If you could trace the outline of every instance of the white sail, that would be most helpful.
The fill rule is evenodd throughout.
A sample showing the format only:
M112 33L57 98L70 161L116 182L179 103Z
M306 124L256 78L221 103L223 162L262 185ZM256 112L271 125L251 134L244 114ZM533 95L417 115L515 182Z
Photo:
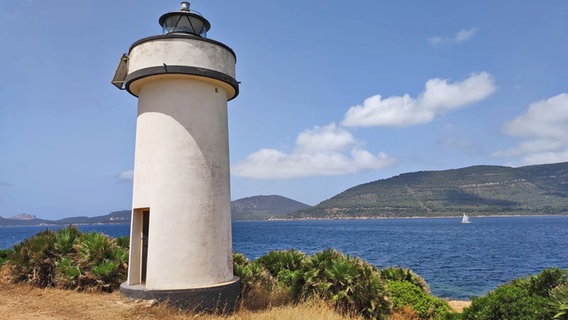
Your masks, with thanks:
M464 213L461 221L461 223L467 224L472 222L470 221L468 216L465 214Z

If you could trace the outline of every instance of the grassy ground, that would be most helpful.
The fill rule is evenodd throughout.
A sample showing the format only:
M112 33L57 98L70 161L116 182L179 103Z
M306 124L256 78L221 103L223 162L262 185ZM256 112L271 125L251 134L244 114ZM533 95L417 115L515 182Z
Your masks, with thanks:
M21 320L26 319L88 319L99 320L110 319L114 320L125 319L166 319L179 320L184 319L207 320L215 320L220 319L233 320L304 319L359 319L357 318L345 318L323 305L308 305L296 307L281 307L268 310L251 312L245 310L229 316L198 315L185 313L164 306L154 305L145 301L131 301L117 293L108 294L96 293L81 293L72 291L55 289L41 289L21 284L17 285L3 284L0 288L0 313L3 319Z
M21 320L28 319L88 319L99 320L110 319L114 320L127 319L165 319L180 320L184 319L207 320L274 320L327 319L331 320L340 319L362 319L354 317L342 317L323 304L278 307L263 311L253 311L242 310L235 314L228 316L199 315L184 313L174 309L162 306L157 306L145 301L132 301L122 296L117 292L111 294L93 293L81 293L67 290L51 289L41 289L22 284L15 285L11 284L0 284L0 315L5 319ZM452 305L458 311L468 303L457 302Z

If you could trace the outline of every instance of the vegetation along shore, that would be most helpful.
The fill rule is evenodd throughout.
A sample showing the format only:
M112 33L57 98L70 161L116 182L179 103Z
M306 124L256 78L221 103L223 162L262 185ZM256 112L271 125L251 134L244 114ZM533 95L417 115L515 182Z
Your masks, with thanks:
M234 256L234 273L242 279L241 306L235 315L195 315L150 302L129 301L117 294L116 290L125 277L127 268L128 238L111 238L99 233L82 233L72 226L56 231L45 230L9 249L0 251L0 312L12 319L44 318L125 319L137 318L149 319L381 319L568 319L568 270L554 268L546 269L539 274L517 279L502 285L481 297L472 297L471 304L460 313L447 301L431 295L428 285L421 277L410 270L397 267L379 269L364 261L331 249L309 255L296 250L273 251L253 261L237 253Z

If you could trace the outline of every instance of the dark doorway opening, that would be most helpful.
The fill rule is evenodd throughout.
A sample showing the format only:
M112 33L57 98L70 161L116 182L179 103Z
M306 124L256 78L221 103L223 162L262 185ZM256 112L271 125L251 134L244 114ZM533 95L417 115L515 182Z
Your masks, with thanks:
M149 219L150 214L149 210L145 210L142 214L142 232L141 236L142 244L141 270L141 283L145 283L146 279L147 269L148 247L149 231Z

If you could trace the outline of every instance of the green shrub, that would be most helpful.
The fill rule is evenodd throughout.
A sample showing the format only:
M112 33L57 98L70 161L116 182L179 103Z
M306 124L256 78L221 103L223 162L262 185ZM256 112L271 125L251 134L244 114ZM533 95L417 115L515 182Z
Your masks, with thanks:
M130 245L130 237L128 236L123 236L115 238L116 243L120 248L128 250Z
M10 266L12 282L20 282L24 281L39 287L55 286L80 290L89 289L109 291L119 287L120 283L126 280L128 257L128 250L118 246L114 240L103 234L97 233L82 234L77 228L71 226L55 232L48 230L41 232L18 244L10 251L5 254L4 263Z
M568 284L564 284L557 287L552 290L550 295L551 299L551 305L555 311L555 315L552 319L568 320Z
M472 305L464 310L462 317L465 320L473 319L496 320L508 319L523 320L536 320L551 319L554 315L553 309L546 298L532 293L528 289L512 284L505 284L482 297L472 299Z
M291 250L281 250L273 251L255 260L254 263L264 268L276 279L277 283L285 287L291 288L294 278L296 277L307 257L304 253L293 249Z
M114 244L111 238L104 234L95 232L84 234L76 240L75 246L77 249L79 261L81 266L87 266L101 262L112 257L112 248Z
M409 282L420 288L422 292L430 294L431 292L429 287L426 281L421 277L412 271L412 270L399 267L389 267L381 270L380 271L381 276L383 280L388 281L404 281Z
M54 234L54 245L55 253L59 255L63 255L75 253L75 249L74 246L76 238L81 237L81 232L77 228L73 226L68 227L60 230Z
M440 319L445 319L449 318L453 311L446 301L428 294L420 287L409 281L403 280L396 280L392 281L388 281L387 287L388 289L388 294L392 302L394 311L398 311L410 306L416 313L419 317L419 319L429 320Z
M3 249L1 250L0 251L0 267L4 264L12 253L14 251L11 249Z
M539 275L531 275L525 278L519 278L501 286L482 297L473 299L471 306L464 311L463 319L551 319L554 317L557 319L567 319L568 301L568 288L568 270L556 268L549 268L544 270Z
M293 293L296 300L310 297L314 294L319 294L319 292L325 292L329 286L328 282L322 280L325 276L325 271L332 266L333 262L343 257L343 255L337 251L331 249L327 249L319 253L316 253L309 257L300 272L293 285Z
M530 292L536 295L548 298L552 290L557 287L561 285L568 284L568 278L567 280L568 271L557 268L549 268L544 270L539 274L535 276L531 275L527 278L520 278L512 281L513 285L519 286L525 288Z
M51 231L47 229L29 238L14 246L13 251L8 258L8 263L10 263L13 279L14 282L26 281L36 286L42 287L53 286L53 276L55 268L55 263L57 255L54 246L55 234Z
M104 260L92 267L91 271L95 279L110 283L114 282L117 275L118 263L114 261L108 260Z
M272 305L290 302L295 302L299 303L310 299L321 299L332 305L341 313L362 315L370 319L386 319L390 311L390 307L386 297L386 289L378 271L375 267L367 263L334 250L328 249L310 256L295 250L286 251L280 250L271 252L259 258L252 262L242 255L237 253L233 254L234 270L234 275L241 277L243 304L251 309L250 304L252 300L257 308Z
M78 278L81 276L81 270L74 260L69 257L62 257L56 264L56 282L59 287L64 288L73 288L76 286Z
M303 264L302 269L295 280L293 291L297 299L321 298L332 303L337 310L346 314L360 314L369 319L385 319L389 311L389 304L385 298L386 294L385 287L376 268L369 264L358 259L340 253L334 250L329 249L313 255Z
M234 253L233 256L233 271L234 275L239 277L241 282L241 305L251 310L266 308L272 304L271 294L275 286L276 281L268 271L258 264L252 262L242 254Z
M253 263L247 258L243 255L238 253L234 253L233 256L234 274L240 278L241 282L241 288L245 291L251 288L261 286L267 288L267 291L271 289L275 283L274 279L266 269L259 265Z
M104 234L95 232L84 234L75 240L75 247L77 252L76 257L77 263L81 269L84 276L79 279L78 286L81 289L92 288L103 291L111 291L118 288L126 278L128 267L128 250L116 245L116 240L111 238Z
M110 255L110 260L115 261L119 267L124 267L122 268L128 269L128 264L129 254L128 249L123 248L118 246L114 246L111 248Z

